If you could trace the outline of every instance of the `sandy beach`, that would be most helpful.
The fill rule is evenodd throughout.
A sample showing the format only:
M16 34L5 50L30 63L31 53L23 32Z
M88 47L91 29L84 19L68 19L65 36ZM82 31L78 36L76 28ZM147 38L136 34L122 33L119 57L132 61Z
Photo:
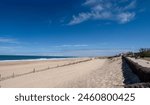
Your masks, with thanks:
M3 88L108 88L119 87L123 87L124 83L124 78L122 70L122 63L121 56L117 58L109 59L83 58L65 59L61 60L57 60L37 61L32 61L12 62L0 62L0 71L1 77L0 86ZM4 78L7 77L9 78Z

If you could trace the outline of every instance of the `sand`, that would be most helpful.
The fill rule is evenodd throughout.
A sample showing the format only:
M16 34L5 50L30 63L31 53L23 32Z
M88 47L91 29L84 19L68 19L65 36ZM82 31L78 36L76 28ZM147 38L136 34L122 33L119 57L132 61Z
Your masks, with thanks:
M122 69L122 61L120 57L119 58L115 58L110 60L111 59L105 59L105 63L100 67L96 69L93 72L89 73L91 74L86 76L88 77L85 77L77 81L72 83L73 84L69 86L71 87L75 87L79 88L77 87L83 88L81 87L92 88L116 88L120 87L119 88L124 86L125 85L124 83L124 79Z
M39 61L41 60L37 61L39 60L35 61L22 61L6 62L0 62L0 74L4 77L10 76L14 73L16 74L20 74L30 72L34 70L35 68L35 70L39 70L44 69L50 67L48 68L55 67L61 65L70 63L75 62L82 60L86 60L88 58L83 58L81 59L77 58L73 58L71 59L55 60L47 60Z
M22 74L27 72L31 72L31 73L25 75L14 77L9 78L5 80L0 81L0 86L3 88L105 88L118 87L122 87L124 84L124 80L122 70L122 62L120 56L119 58L109 59L102 59L78 58L74 59L56 60L42 61L14 62L0 63L0 73L2 77L5 76L11 76L14 72L15 76L17 74ZM36 71L46 68L48 69L44 70L46 71L32 72L35 68ZM58 67L56 66L73 63L74 61L75 62L74 64ZM47 68L49 67L55 67L57 68L49 69ZM84 62L79 62L79 61L83 61Z

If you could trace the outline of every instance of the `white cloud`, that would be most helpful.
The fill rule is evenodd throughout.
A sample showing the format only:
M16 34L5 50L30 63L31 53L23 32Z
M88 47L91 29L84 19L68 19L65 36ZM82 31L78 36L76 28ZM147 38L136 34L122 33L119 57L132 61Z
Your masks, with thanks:
M97 3L99 3L104 0L86 0L84 4L83 2L83 5L93 5Z
M102 19L107 19L112 18L112 13L108 11L103 12L99 13L101 12L93 12L93 16L92 14L93 17L91 18L99 20Z
M104 10L104 7L100 4L97 5L91 9L94 11L100 11Z
M0 54L3 55L7 55L16 54L19 49L20 51L21 46L0 46Z
M131 13L127 12L128 13L122 13L118 14L118 19L120 23L126 23L133 19L135 17L135 13Z
M79 24L86 21L91 20L104 20L115 21L119 23L126 23L131 21L135 17L136 13L134 10L136 7L137 0L108 0L110 1L106 0L86 0L84 4L83 2L83 9L85 5L87 7L91 10L87 10L87 12L81 12L77 15L73 15L72 20L67 24L70 25L74 25Z
M0 43L18 43L16 39L10 38L0 37Z
M65 56L105 56L114 55L125 52L131 51L131 49L117 49L113 48L115 49L94 49L80 50L66 50L63 52L60 53L63 54Z
M123 8L126 10L132 9L136 8L137 1L135 0L133 0L133 1L128 4L128 5Z
M71 23L67 24L70 25L78 24L87 20L91 18L92 14L90 13L80 13L79 16L73 16L73 20L69 22Z
M105 19L109 19L113 16L112 15L111 13L106 11L107 12L101 12L103 13L97 12L92 11L91 13L80 13L79 16L73 16L73 20L69 22L68 26L69 25L73 25L81 23L90 19L97 20Z
M61 47L59 48L64 47L87 47L89 45L83 44L77 44L73 45L65 45L53 46L54 47Z

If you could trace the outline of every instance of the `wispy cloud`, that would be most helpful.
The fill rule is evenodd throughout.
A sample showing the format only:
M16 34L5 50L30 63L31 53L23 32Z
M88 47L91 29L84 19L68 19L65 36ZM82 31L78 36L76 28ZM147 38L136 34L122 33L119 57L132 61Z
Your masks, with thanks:
M21 46L0 46L0 55L6 55L17 54L18 49L20 51L21 50Z
M87 0L81 5L84 7L89 8L86 12L82 12L82 11L77 15L73 15L72 20L67 24L70 25L74 25L79 24L88 20L104 20L115 21L119 23L121 23L123 24L131 21L136 15L136 10L135 12L137 1L138 0Z
M117 16L120 23L125 23L130 21L135 17L135 13L134 12L132 13L129 12L125 13L121 13L117 15L119 16Z
M132 49L121 49L117 48L111 49L105 48L107 49L86 49L72 50L66 50L63 52L61 52L62 55L67 56L105 56L114 55L125 52L132 51Z
M17 43L19 42L15 39L11 38L0 37L0 43Z
M83 44L75 44L73 45L65 45L53 46L54 47L64 48L67 47L87 47L89 45Z

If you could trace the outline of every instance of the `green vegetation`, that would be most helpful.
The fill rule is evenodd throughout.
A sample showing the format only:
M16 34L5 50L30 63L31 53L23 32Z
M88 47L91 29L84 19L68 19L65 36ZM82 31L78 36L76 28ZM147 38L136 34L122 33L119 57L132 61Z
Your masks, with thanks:
M150 48L141 48L139 51L139 56L142 58L146 57L150 57Z
M128 52L122 55L126 56L138 58L145 58L150 59L150 48L141 48L141 50L140 48L138 52Z

